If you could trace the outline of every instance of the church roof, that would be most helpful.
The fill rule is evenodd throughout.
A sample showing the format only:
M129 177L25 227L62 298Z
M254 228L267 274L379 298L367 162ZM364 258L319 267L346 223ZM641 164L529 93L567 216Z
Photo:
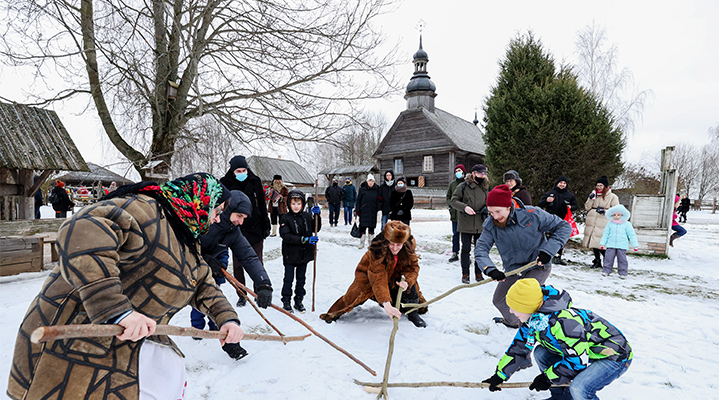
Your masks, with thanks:
M247 159L248 166L252 169L253 173L259 177L264 182L271 182L274 175L281 175L284 183L292 183L296 185L314 185L315 179L307 170L295 161L257 156L252 156Z

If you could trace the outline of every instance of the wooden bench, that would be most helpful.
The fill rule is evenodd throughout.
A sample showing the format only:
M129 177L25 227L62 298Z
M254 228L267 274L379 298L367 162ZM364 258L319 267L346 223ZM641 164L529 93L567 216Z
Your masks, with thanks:
M43 266L43 238L35 235L30 236L16 236L0 237L0 276L4 276L13 275L24 272L38 272L42 270Z
M48 244L50 245L51 255L51 262L55 262L59 261L59 256L57 251L56 242L56 238L54 237L43 237L43 246L44 244Z

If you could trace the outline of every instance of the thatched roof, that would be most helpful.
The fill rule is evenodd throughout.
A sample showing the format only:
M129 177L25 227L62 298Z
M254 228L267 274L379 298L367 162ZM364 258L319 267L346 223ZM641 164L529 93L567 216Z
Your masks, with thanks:
M134 182L124 177L98 165L91 163L86 163L89 167L89 172L80 172L76 171L63 174L52 179L58 179L70 185L84 185L88 186L100 182L105 186L108 186L111 182L115 181L118 187L127 184L134 183Z
M0 103L0 168L15 169L38 170L88 171L89 169L66 129L54 111L18 104Z
M299 185L313 186L315 182L315 178L304 168L295 161L256 156L250 156L247 160L249 166L256 175L264 182L268 182L272 181L274 175L281 175L284 182Z

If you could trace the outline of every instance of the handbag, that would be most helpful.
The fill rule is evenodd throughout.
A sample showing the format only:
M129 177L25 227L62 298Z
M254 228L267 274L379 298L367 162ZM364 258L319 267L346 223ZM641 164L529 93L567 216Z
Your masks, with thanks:
M567 213L565 216L564 220L570 224L572 230L570 238L571 237L572 237L579 234L579 231L577 227L576 222L572 214L570 206L567 206Z
M350 235L355 238L361 238L362 235L361 234L360 229L356 222L355 222L350 232Z

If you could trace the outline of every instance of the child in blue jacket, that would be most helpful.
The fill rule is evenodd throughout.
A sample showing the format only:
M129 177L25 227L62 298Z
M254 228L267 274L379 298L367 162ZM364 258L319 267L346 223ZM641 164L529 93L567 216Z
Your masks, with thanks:
M628 262L626 257L626 253L630 245L634 248L634 251L638 251L638 245L637 237L632 225L628 220L630 217L630 213L623 205L619 204L612 207L606 211L605 215L610 221L605 228L600 243L601 249L606 249L606 253L603 265L602 276L609 276L613 270L614 258L617 257L617 269L620 278L625 279L628 273Z

